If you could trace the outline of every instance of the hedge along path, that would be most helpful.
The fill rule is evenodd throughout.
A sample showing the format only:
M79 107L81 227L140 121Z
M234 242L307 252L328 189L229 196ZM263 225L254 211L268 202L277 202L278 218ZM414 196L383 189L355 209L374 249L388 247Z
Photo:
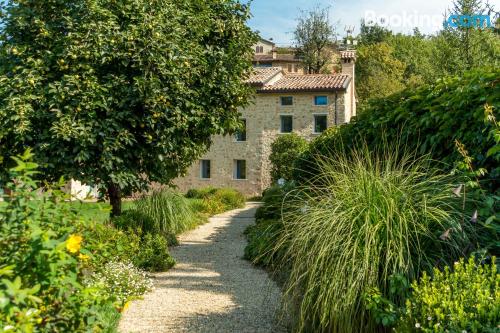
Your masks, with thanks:
M270 279L265 271L256 268L249 262L243 259L246 242L243 232L247 227L255 222L256 203L249 203L244 209L234 210L211 218L208 223L179 237L181 245L171 250L171 254L177 260L177 265L168 272L153 275L155 282L155 290L145 296L143 300L133 302L123 315L118 330L123 333L150 332L246 332L250 333L269 332L286 332L284 328L278 324L279 305L281 294L277 285Z

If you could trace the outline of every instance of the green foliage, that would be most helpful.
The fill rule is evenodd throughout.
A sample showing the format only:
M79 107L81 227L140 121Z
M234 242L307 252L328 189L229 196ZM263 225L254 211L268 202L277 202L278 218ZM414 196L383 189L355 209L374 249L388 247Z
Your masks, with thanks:
M430 43L428 39L421 35L418 30L412 35L406 35L400 34L394 35L386 41L393 48L392 56L397 60L404 64L403 83L405 87L418 87L419 85L433 83L439 78L436 68L435 54L436 50L434 43ZM370 97L376 97L376 95L371 94Z
M498 31L488 28L479 29L475 27L446 27L433 36L423 36L417 28L412 35L394 34L389 30L373 22L362 22L358 38L360 42L359 52L362 56L358 58L356 66L358 75L358 88L362 107L371 99L387 96L390 91L394 92L404 88L413 88L421 84L430 84L443 77L453 75L462 75L467 71L486 67L499 68L499 62L500 38L498 38ZM482 0L455 0L450 11L445 13L446 19L451 15L475 15L482 14L490 16L493 22L498 19L498 14ZM403 73L402 79L399 72L402 67ZM380 86L375 85L380 78ZM374 52L373 58L369 55ZM389 46L388 51L385 45Z
M104 293L104 295L113 295L117 304L118 304L122 307L129 301L133 299L138 295L142 295L152 290L153 286L152 280L147 277L146 273L138 269L131 263L119 261L110 261L103 266L99 271L95 272L83 282L90 288L94 288Z
M415 89L409 89L384 99L372 101L363 113L350 123L338 129L330 130L314 141L298 161L296 179L310 178L317 174L318 166L314 159L314 155L327 155L333 152L358 146L363 142L368 142L373 150L389 142L399 142L407 146L410 151L414 150L419 154L431 154L432 159L438 162L440 167L450 171L454 166L455 162L462 159L453 142L457 140L467 147L475 169L491 170L484 181L486 187L492 189L498 188L499 170L497 161L486 153L495 143L489 134L493 127L492 123L484 123L484 106L488 103L493 109L493 114L497 115L500 107L500 87L498 80L500 72L497 68L470 72L461 77L452 77L439 80L435 84Z
M357 91L362 102L365 102L372 98L380 98L388 96L405 88L403 81L405 70L405 64L394 57L394 47L384 42L382 43L365 46L358 48L356 73L357 81Z
M375 22L366 22L365 19L361 20L360 33L358 36L360 46L366 46L376 44L387 41L392 35L391 31Z
M448 266L442 271L435 269L432 276L425 274L419 281L412 284L412 296L407 300L404 315L397 331L414 331L417 327L420 332L470 332L474 333L483 332L498 332L500 320L500 275L495 264L487 265L479 265L471 258L467 263L463 260L454 264L452 271Z
M216 201L221 202L225 211L234 209L243 208L245 205L246 199L245 201L245 196L236 190L227 188L223 188L216 191L214 195L206 200L212 200Z
M264 191L262 200L263 204L261 207L259 207L256 213L256 220L264 219L279 220L281 219L284 203L290 199L291 193L295 188L294 183L289 182L284 184L284 186L275 185L269 188Z
M244 258L251 261L256 265L260 265L272 268L277 261L278 263L280 254L274 252L274 247L283 229L282 221L280 219L276 220L258 220L256 224L249 227L245 232L247 237L248 243L245 249Z
M128 227L138 228L145 233L160 234L165 236L172 235L176 235L193 228L198 224L198 219L190 204L189 200L183 196L171 190L162 190L142 197L134 203L134 216L143 217L132 222L136 224Z
M257 37L245 24L250 15L248 6L232 0L182 1L110 0L30 1L1 1L0 50L0 156L21 154L27 146L32 148L43 171L39 176L49 180L57 179L62 175L104 188L111 186L128 191L145 188L151 181L167 183L186 170L210 146L212 135L232 133L239 127L239 108L246 106L252 90L243 82L251 70L252 45ZM5 162L0 168L6 170Z
M331 24L329 20L329 9L317 7L310 11L303 11L298 19L297 26L294 33L295 40L297 47L297 55L302 58L303 65L307 73L311 74L316 73L322 73L332 61L332 47L335 37L335 29Z
M365 292L363 296L365 307L369 312L376 324L380 325L386 328L394 327L399 321L404 309L403 307L399 307L392 301L386 298L381 292L377 286L373 288L370 288ZM389 276L389 288L387 292L391 299L407 299L410 295L409 290L410 286L406 277L399 274Z
M500 63L499 59L500 41L499 35L492 30L494 29L484 28L480 29L471 26L469 27L445 27L432 41L435 46L434 58L436 65L436 72L440 76L461 74L466 71L484 66L499 67ZM487 5L487 1L481 0L453 0L453 6L447 15L487 15L491 17L493 25L496 16L498 19L498 12L495 16L494 13Z
M186 197L192 199L205 199L209 197L214 195L218 188L210 187L211 186L203 188L195 189L191 189L186 193Z
M158 234L145 234L141 243L141 247L134 260L134 264L138 267L145 269L152 272L164 272L171 268L175 265L175 260L171 257L169 253L167 240L162 236Z
M34 191L38 185L31 179L36 173L37 165L31 161L32 156L28 150L23 156L15 159L17 165L12 171L13 181L6 185L13 193L5 198L8 204L0 206L0 275L2 279L0 283L0 326L7 332L87 332L91 326L96 333L104 329L104 324L98 321L98 314L101 308L112 306L109 295L101 295L97 289L82 287L81 280L82 272L88 252L81 245L86 240L77 234L81 222L76 213L70 206L58 203L63 199L59 190L52 190L43 195L39 195Z
M394 145L370 152L366 146L350 153L341 152L319 160L320 167L316 181L304 187L297 199L289 202L283 217L284 228L276 245L276 251L284 251L282 265L292 269L286 284L286 295L299 305L297 331L356 332L376 332L377 324L364 307L363 294L371 288L379 288L383 295L388 295L390 289L389 278L397 273L410 281L435 266L451 263L463 254L470 245L469 232L471 227L469 222L464 223L465 218L461 210L461 199L452 194L454 179L431 168L427 158L415 158L414 154L400 152ZM389 299L397 304L400 298Z
M236 190L228 188L223 188L219 189L211 187L205 187L207 188L193 189L189 190L186 195L187 198L198 199L193 204L193 208L198 212L210 215L214 215L222 213L226 211L241 208L243 208L245 204L245 196Z
M460 174L465 180L465 185L464 198L474 203L472 210L474 210L473 217L473 222L478 225L478 242L479 252L483 252L482 256L490 254L497 256L500 255L500 194L495 186L491 187L487 184L483 183L482 179L487 174L500 175L500 123L496 119L493 109L490 105L485 105L484 123L492 126L488 135L490 144L485 147L484 156L491 158L495 162L491 164L492 169L475 168L474 164L474 160L470 157L466 147L458 140L455 142L458 153L462 156L462 159L457 161L454 172Z
M273 182L277 182L280 178L288 181L292 180L292 176L294 165L294 163L298 158L307 148L307 140L294 133L279 136L271 146L271 153L269 158L271 163L271 177Z
M85 240L85 248L90 252L91 258L91 263L93 267L100 267L112 260L129 261L133 261L137 254L142 249L141 240L138 234L134 232L129 232L122 230L118 230L111 225L100 223L92 223L88 222L83 228L82 233Z

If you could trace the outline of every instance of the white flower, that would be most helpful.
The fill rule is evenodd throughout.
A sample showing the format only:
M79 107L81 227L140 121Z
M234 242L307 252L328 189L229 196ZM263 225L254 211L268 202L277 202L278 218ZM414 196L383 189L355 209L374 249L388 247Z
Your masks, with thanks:
M418 330L421 326L421 324L420 323L416 323L415 326Z
M431 321L432 319L432 317L430 316L426 318L428 319L426 320Z

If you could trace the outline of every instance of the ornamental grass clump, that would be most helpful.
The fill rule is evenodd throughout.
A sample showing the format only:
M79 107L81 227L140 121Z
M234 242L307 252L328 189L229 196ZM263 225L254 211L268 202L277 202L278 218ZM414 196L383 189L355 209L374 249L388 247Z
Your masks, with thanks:
M140 213L145 218L137 219L137 223L142 224L135 227L140 227L144 233L160 233L166 235L171 234L176 235L193 228L198 224L199 220L190 203L185 197L171 190L163 190L143 197L135 202L134 210Z
M413 154L401 153L390 147L377 152L370 152L366 147L357 151L316 158L320 161L320 172L310 185L299 190L301 199L287 204L288 210L283 216L283 230L274 251L283 251L281 265L291 270L286 285L285 304L298 304L296 331L358 332L374 332L379 328L364 307L362 294L371 288L379 288L384 295L388 295L390 277L399 274L411 280L433 267L451 263L463 253L469 244L467 221L461 212L461 199L453 194L453 179L430 168L427 158L416 158ZM404 299L391 299L397 304L403 303Z

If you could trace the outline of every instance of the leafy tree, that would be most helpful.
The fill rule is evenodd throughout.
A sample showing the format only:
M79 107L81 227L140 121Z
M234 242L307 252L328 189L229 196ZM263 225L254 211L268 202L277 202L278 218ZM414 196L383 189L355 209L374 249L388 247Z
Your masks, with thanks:
M234 0L125 0L121 1L109 0L11 0L1 5L0 45L0 156L13 155L24 150L26 146L32 147L38 161L43 167L43 177L50 181L64 176L97 186L110 198L114 215L120 215L122 192L144 189L151 181L167 183L179 175L210 146L212 135L232 133L239 127L238 108L245 106L251 93L243 81L251 69L251 46L257 38L246 25L249 14L248 7ZM6 169L5 160L0 169Z
M436 71L442 76L452 74L460 74L465 71L485 66L499 66L500 39L492 28L468 26L468 27L459 26L459 27L446 26L433 40L435 44ZM454 0L450 11L447 15L473 15L482 14L486 15L490 14L491 10L483 0Z
M388 96L405 88L404 77L406 67L404 63L397 59L394 54L394 48L386 42L376 44L358 47L356 73L357 81L357 92L363 105L369 98L380 98Z
M320 73L332 62L333 56L333 46L335 38L335 28L330 24L328 8L320 8L318 7L308 12L303 12L298 22L295 32L295 40L297 47L297 54L303 58L303 65L309 74Z
M403 80L406 86L412 86L414 87L426 83L432 83L437 79L435 67L436 66L434 56L435 50L432 42L417 30L416 30L413 35L407 35L401 34L393 35L388 38L387 42L393 49L393 53L394 57L405 65Z
M380 43L388 40L392 36L392 32L388 29L382 26L377 23L371 22L366 23L365 19L361 20L360 33L358 36L359 44L365 46Z

